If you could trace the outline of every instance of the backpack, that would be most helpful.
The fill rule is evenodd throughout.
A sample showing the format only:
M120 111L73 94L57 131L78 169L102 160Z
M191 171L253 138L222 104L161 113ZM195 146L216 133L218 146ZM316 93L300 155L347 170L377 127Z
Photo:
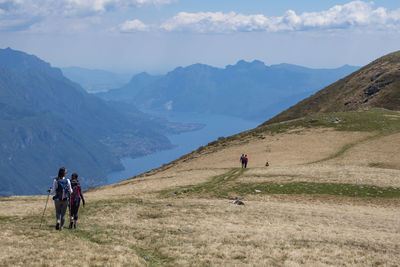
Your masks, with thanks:
M79 181L71 180L71 186L73 191L70 198L72 204L79 200L81 200L80 199L81 191L80 193L81 187Z
M68 180L66 179L61 179L57 180L57 186L55 198L56 199L60 201L62 201L69 200L70 194L68 184Z

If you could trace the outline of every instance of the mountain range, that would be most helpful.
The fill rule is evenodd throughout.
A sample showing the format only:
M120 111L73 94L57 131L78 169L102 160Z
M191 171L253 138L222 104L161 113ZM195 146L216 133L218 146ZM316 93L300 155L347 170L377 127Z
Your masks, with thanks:
M141 73L133 77L129 83L123 87L96 94L106 100L118 101L136 105L140 109L146 110L188 112L209 113L233 116L255 120L263 120L276 114L329 84L345 76L359 68L347 65L334 69L312 69L295 65L285 64L266 66L263 62L256 60L252 62L241 61L234 65L229 65L222 69L202 64L196 64L186 67L179 67L163 76L153 76L146 73Z
M84 187L105 183L105 174L111 171L123 169L119 159L126 156L136 157L173 147L165 134L195 129L199 125L185 125L172 123L144 114L131 105L123 110L122 104L116 108L84 90L77 84L64 77L60 70L34 56L8 48L0 50L0 180L0 195L43 193L51 183L51 177L57 174L58 167L65 166L68 170L80 172Z

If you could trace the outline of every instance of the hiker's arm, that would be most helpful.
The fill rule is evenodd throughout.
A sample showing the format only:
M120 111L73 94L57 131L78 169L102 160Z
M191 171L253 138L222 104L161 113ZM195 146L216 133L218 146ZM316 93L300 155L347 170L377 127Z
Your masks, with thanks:
M50 193L55 193L57 188L57 183L55 178L53 182L53 187L51 189Z
M79 185L80 189L79 187L80 198L81 196L83 206L85 206L85 202L82 192L81 188Z
M68 189L71 195L73 192L71 185L70 180L67 180L68 185Z

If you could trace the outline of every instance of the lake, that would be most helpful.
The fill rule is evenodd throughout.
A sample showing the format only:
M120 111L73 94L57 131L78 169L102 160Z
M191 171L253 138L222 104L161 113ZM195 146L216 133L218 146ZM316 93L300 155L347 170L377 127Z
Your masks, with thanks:
M201 123L206 125L202 129L195 131L182 133L177 135L172 135L168 136L172 144L178 145L177 147L169 150L166 150L142 157L136 158L126 158L122 159L122 163L125 168L123 171L114 172L107 175L108 184L112 184L148 171L157 168L178 158L185 154L189 153L201 146L203 146L221 137L225 137L254 128L264 121L251 121L240 119L240 118L218 115L191 113L170 113L164 116L171 122L194 123Z

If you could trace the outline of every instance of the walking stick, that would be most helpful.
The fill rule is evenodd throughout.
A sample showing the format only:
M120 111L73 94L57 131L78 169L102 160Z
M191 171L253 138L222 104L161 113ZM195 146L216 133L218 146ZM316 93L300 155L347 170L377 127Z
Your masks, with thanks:
M43 219L47 206L50 194L50 190L48 190L48 194L45 207L43 212L39 228L40 230L43 220Z
M72 227L72 219L71 221L72 216L72 213L71 206L72 208L71 203L71 195L70 198L68 200L69 216L69 229L73 228Z

